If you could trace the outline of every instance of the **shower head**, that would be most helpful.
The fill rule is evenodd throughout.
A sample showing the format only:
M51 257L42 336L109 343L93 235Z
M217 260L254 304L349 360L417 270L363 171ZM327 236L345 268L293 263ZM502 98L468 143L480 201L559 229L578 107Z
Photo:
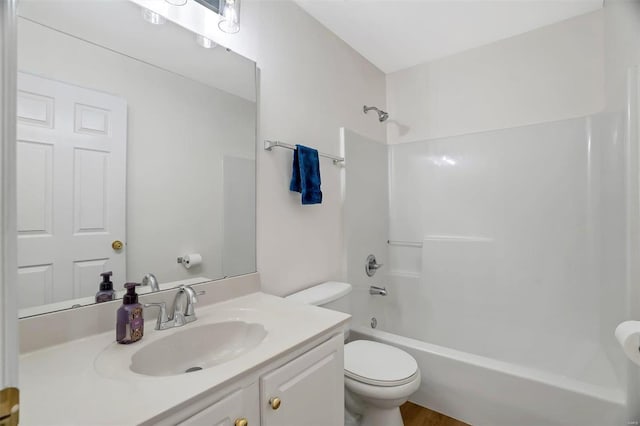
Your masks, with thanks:
M389 117L388 113L376 107L367 107L366 104L363 108L363 112L366 114L368 111L373 110L377 112L379 121L382 122L386 121Z

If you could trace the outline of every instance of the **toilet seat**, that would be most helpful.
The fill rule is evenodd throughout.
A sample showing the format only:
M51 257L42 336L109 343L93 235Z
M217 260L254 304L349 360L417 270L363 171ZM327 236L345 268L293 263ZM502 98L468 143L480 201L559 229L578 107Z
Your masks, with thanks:
M376 342L364 340L357 340L346 344L344 348L345 368L345 376L351 379L367 385L386 387L401 386L415 381L418 374L418 365L414 358L406 352L392 346Z
M380 381L357 375L345 370L345 376L349 378L368 385L385 387L400 386L414 381L418 373L416 372L411 376L401 380L393 381Z

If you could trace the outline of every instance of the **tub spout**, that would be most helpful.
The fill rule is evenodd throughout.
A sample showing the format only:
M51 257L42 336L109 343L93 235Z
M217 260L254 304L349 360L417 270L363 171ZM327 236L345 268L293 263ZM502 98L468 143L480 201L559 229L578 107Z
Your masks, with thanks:
M369 293L372 295L376 295L385 296L387 295L387 291L385 287L371 286L370 285Z

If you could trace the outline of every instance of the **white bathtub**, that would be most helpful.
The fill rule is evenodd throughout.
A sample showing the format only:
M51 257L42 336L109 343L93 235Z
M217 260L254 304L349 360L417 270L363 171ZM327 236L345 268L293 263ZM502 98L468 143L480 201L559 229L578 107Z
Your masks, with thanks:
M354 326L349 339L364 339L377 341L398 347L410 353L417 361L422 374L421 388L409 399L414 402L476 426L554 426L558 425L577 426L622 426L627 424L625 410L626 405L625 394L620 390L602 387L564 376L472 354L361 326Z

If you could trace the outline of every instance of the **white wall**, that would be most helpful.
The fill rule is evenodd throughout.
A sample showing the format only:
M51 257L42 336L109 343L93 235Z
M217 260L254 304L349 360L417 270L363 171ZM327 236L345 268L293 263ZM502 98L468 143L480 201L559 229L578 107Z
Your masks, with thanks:
M261 149L261 140L267 138L313 146L321 151L335 154L340 152L340 127L344 126L372 139L384 141L385 129L375 118L362 114L362 104L385 106L384 74L372 65L294 4L289 2L266 2L257 11L255 2L244 8L247 30L252 23L257 24L256 36L259 41L255 57L260 71L259 99L257 231L258 266L264 290L279 295L286 294L324 280L344 278L341 179L341 170L326 159L321 161L323 204L319 206L301 206L299 194L289 192L288 187L291 171L291 152L284 151L267 152Z
M116 53L20 18L19 35L19 70L124 97L128 104L127 179L127 280L139 281L145 273L153 272L162 283L200 275L215 279L225 275L222 267L223 225L223 159L224 155L254 160L255 103ZM198 251L203 257L203 265L187 270L176 262L176 256ZM254 271L252 243L246 256L252 266L244 273ZM120 289L126 277L113 277L116 287ZM253 212L246 211L245 219L249 224L253 221ZM186 182L193 186L185 191Z
M601 10L468 51L387 75L387 107L392 119L388 127L388 143L400 143L532 124L587 115L601 110L603 106L603 34Z
M624 307L607 318L611 324L624 319L640 320L640 187L638 171L640 109L638 105L640 98L640 72L640 2L636 0L612 0L605 2L604 12L605 32L605 63L606 111L610 116L619 117L618 136L612 143L618 142L606 164L610 171L622 170L625 175L615 174L609 179L618 179L617 191L627 198L627 205L617 211L609 210L607 218L615 237L627 238L628 245L622 249L610 250L605 273L625 283L624 288L610 287L602 290L603 309L609 309L614 304L625 303ZM640 368L628 361L624 371L628 377L629 424L637 424L640 420ZM612 236L605 234L605 241L610 248ZM626 125L627 110L629 112L630 124ZM629 111L627 106L630 98L632 106Z

